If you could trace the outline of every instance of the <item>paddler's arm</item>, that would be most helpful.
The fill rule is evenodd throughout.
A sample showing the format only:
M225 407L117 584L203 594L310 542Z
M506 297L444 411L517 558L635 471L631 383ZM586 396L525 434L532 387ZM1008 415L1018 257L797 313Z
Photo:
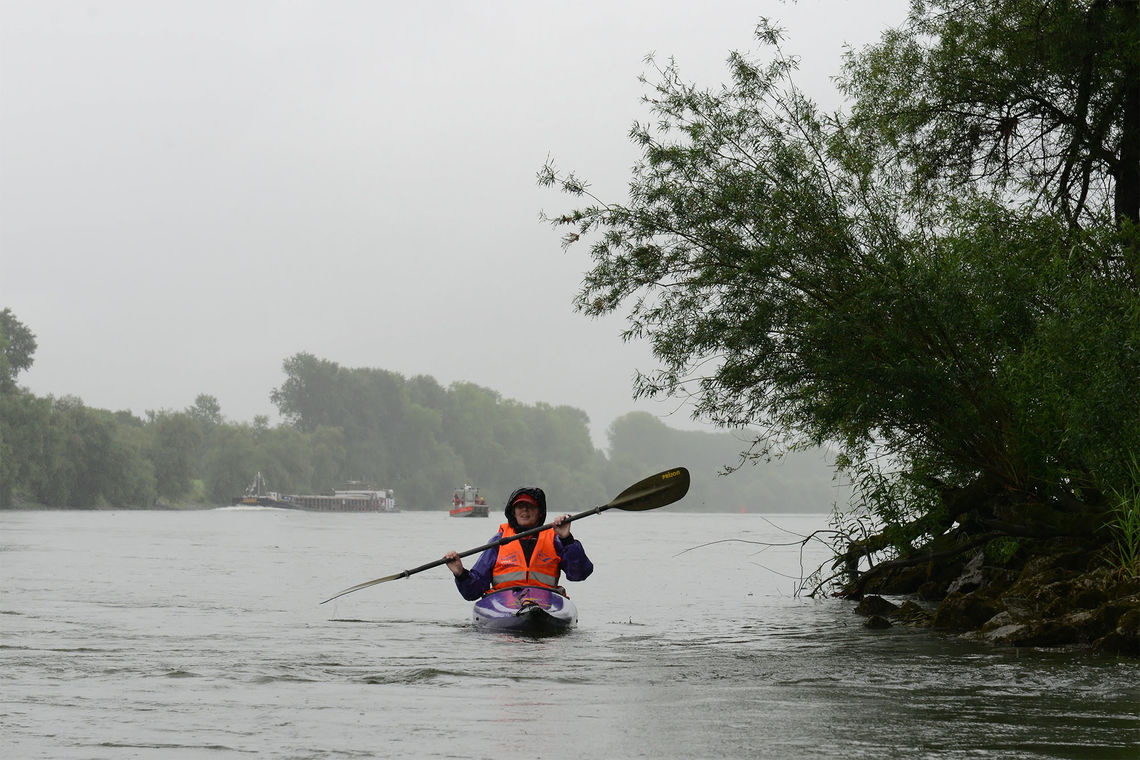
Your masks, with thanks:
M584 580L590 576L594 569L582 546L581 542L577 541L570 532L570 525L562 523L569 515L557 518L554 522L556 534L555 539L555 547L560 559L562 571L568 581L579 581Z
M479 599L490 586L490 578L497 559L498 547L492 547L482 553L474 566L469 570L464 568L462 562L457 553L453 551L443 556L449 560L447 566L454 573L456 586L462 596L470 602ZM488 543L496 541L502 536L497 533Z

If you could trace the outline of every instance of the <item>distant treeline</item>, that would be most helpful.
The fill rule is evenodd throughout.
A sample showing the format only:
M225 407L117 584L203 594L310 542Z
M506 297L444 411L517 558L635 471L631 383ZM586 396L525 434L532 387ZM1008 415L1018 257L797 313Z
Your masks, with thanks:
M41 506L86 508L223 505L240 495L260 470L271 489L284 493L326 493L350 480L365 480L393 490L401 508L448 508L452 490L466 483L477 485L495 508L518 485L533 484L546 488L552 510L575 511L603 503L640 478L675 465L688 466L694 478L689 496L672 509L691 511L825 511L846 494L836 489L822 454L795 454L769 463L749 464L726 478L717 474L726 465L735 465L748 437L673 430L648 413L632 413L615 420L608 429L608 453L593 447L585 412L567 406L525 405L468 382L443 387L429 376L406 377L381 369L344 367L308 354L298 354L284 361L286 381L270 395L285 421L273 427L264 416L249 423L226 421L216 397L202 394L186 410L149 412L144 417L88 407L75 397L38 397L8 381L0 397L0 507Z

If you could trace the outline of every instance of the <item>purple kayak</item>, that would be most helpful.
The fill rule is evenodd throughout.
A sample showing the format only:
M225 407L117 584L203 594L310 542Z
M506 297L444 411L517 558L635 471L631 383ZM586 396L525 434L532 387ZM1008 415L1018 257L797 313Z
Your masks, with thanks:
M551 589L535 587L513 587L486 594L475 603L472 618L477 628L484 630L533 634L547 634L565 632L577 623L577 611L575 605L565 596Z

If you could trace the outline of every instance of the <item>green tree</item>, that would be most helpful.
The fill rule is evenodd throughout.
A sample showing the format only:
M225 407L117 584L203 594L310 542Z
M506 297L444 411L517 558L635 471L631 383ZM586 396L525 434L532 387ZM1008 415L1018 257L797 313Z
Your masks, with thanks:
M343 430L337 428L321 427L309 433L307 443L310 461L310 472L309 487L315 492L319 489L327 489L349 479L346 463L347 457L346 444Z
M29 369L33 363L33 358L37 346L34 334L16 318L10 308L5 308L0 313L0 392L9 393L16 389L15 381L19 372Z
M81 433L89 453L87 494L82 497L85 502L102 506L123 507L151 507L157 494L154 468L147 454L148 436L135 418L126 423L122 414L103 410L88 409L87 430Z
M80 436L78 419L82 413L83 406L81 401L74 397L42 399L43 411L43 427L36 431L34 443L36 456L26 481L30 496L37 502L56 507L82 507L91 508L97 505L91 502L84 503L77 484L83 468L83 442Z
M464 478L484 489L484 495L498 493L504 498L513 489L502 474L501 465L506 459L506 450L494 434L495 421L500 417L501 396L496 392L472 383L461 382L450 385L447 407L442 418L442 438L462 458L466 472ZM462 485L456 482L452 488Z
M0 393L0 509L13 506L15 494L20 490L25 490L34 474L42 464L43 440L48 424L50 409L48 404L22 389L17 388Z
M206 432L212 428L223 423L223 417L221 413L221 407L216 397L206 394L199 394L196 398L194 404L186 410L187 414L201 425Z
M300 353L286 359L282 365L287 377L282 386L271 391L271 399L284 419L304 430L321 425L340 425L343 421L334 409L329 408L330 400L339 397L335 384L340 368L336 363L318 358L308 353Z
M999 191L1018 193L1022 199L1056 213L1071 225L1101 224L1106 216L1140 222L1140 17L1135 0L1085 0L1043 3L1039 0L979 0L966 4L942 1L913 3L907 25L887 32L879 44L849 56L844 90L854 99L852 127L885 142L907 168L913 195L923 195L934 184L940 193L983 185ZM1136 259L1131 259L1132 285L1140 285Z
M850 57L847 88L857 99L852 116L822 113L791 83L796 60L781 53L781 32L762 22L756 36L772 53L767 62L731 55L731 83L713 92L685 82L674 64L657 69L647 100L653 118L631 130L641 152L624 205L594 198L587 183L548 164L539 177L586 203L550 221L568 229L564 243L589 240L592 263L576 303L588 316L610 313L629 303L627 338L647 339L661 367L636 378L635 394L694 398L696 414L733 429L755 428L754 455L792 445L835 443L893 550L904 553L947 530L1066 531L1097 524L1085 514L1140 442L1140 308L1133 256L1137 243L1126 186L1132 170L1130 110L1136 20L1123 3L1056 4L1098 18L1112 42L1094 56L1095 38L1063 30L1070 16L1029 15L1031 3L915 3L908 26L889 34L883 46ZM1017 118L1061 121L1047 139L999 120L1014 89L1025 99ZM1075 60L1093 68L1088 103L1064 95L1064 73ZM999 128L1001 160L971 141L990 117ZM1062 384L1091 359L1097 380L1073 394ZM996 61L1013 71L1001 86L988 78ZM953 117L969 103L977 107L959 125ZM1051 45L1028 44L1047 29ZM1025 506L1010 517L1009 503Z
M22 444L31 454L25 461L18 476L30 499L38 503L58 507L97 508L109 506L150 506L155 495L153 471L145 453L146 440L140 428L122 424L116 415L105 410L90 409L75 397L36 399L28 399L19 428Z
M201 473L207 496L216 504L229 504L234 497L240 496L253 479L262 464L258 461L255 428L247 425L225 425L215 432L211 444L203 456Z
M192 481L196 474L203 441L202 433L196 421L189 413L165 411L151 414L152 420L150 424L152 439L149 455L153 465L158 495L173 501L178 501L190 493Z

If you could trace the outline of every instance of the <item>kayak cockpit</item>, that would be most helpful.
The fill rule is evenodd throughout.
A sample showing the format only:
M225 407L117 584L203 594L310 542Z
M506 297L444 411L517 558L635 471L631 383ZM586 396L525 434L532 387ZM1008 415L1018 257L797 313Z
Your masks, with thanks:
M476 627L483 630L532 634L562 633L577 624L577 609L568 597L552 589L540 587L512 587L490 592L476 602L473 608L472 619Z

